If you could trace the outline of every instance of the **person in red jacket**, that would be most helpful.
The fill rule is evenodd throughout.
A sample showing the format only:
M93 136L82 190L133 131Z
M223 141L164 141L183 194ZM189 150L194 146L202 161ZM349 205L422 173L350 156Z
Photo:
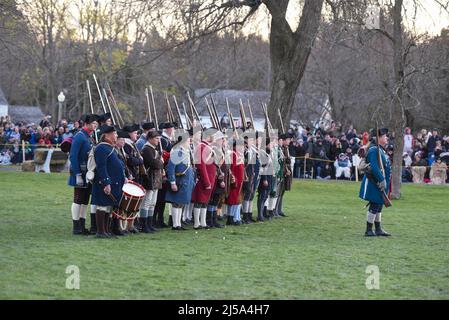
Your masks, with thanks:
M244 173L245 169L244 164L244 144L242 140L234 140L233 145L232 163L231 164L230 171L232 175L231 178L231 183L227 200L228 212L232 219L232 224L237 225L241 225L242 223L240 212L241 206L243 199L243 195L241 194L244 177Z
M210 228L206 223L206 219L207 205L211 197L216 180L216 175L217 173L214 156L214 152L212 148L211 143L215 140L214 133L217 129L211 128L205 133L203 133L203 140L195 146L195 150L194 152L195 156L194 160L197 176L197 182L193 191L191 203L194 203L194 229Z

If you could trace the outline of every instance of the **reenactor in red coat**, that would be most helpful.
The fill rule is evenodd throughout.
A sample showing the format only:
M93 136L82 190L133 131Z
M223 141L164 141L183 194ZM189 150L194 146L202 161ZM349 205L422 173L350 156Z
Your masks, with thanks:
M232 163L230 169L232 175L230 188L228 198L227 197L228 215L233 218L232 224L237 225L241 225L242 223L240 212L241 210L241 205L243 200L243 196L241 192L244 179L245 172L244 161L244 146L243 141L234 141L233 146Z
M214 159L214 152L211 144L214 140L214 134L203 136L203 140L195 147L194 153L195 151L194 159L197 177L197 182L192 195L192 203L194 203L194 229L209 228L206 223L206 217L207 205L211 197L216 180L217 168Z

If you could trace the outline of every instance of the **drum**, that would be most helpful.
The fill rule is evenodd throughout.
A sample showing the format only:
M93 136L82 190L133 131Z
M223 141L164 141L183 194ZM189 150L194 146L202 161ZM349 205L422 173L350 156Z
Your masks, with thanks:
M123 185L122 191L123 191L121 199L119 203L119 207L120 211L124 211L125 213L129 213L138 212L145 197L146 192L144 188L139 184L130 180L129 182Z

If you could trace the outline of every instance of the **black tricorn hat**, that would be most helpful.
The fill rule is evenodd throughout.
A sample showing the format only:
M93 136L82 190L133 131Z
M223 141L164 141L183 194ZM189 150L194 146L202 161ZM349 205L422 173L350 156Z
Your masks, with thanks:
M121 130L119 130L117 131L118 137L119 138L129 138L129 133L125 131Z
M83 123L89 124L95 121L99 121L100 116L99 116L95 114L83 114L80 119Z
M142 129L145 130L149 130L155 128L155 126L154 122L150 121L152 122L146 122L142 124Z
M387 128L379 128L376 133L376 130L374 130L372 131L372 135L374 136L378 135L379 137L385 135L389 133L387 132L389 132Z
M100 123L105 123L107 120L112 118L112 117L111 113L108 112L104 114L99 116L98 121Z
M125 131L129 133L133 132L138 131L140 130L140 126L137 124L128 124L123 127L123 131Z
M113 126L103 125L100 129L100 135L106 134L109 133L116 131L116 128Z
M165 123L161 123L159 127L159 129L164 129L173 128L175 127L175 123L169 122L163 122Z

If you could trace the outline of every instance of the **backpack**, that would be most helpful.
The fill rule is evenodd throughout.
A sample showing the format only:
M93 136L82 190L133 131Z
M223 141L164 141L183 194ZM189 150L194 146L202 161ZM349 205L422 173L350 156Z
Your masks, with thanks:
M373 174L372 175L372 170L371 165L368 159L367 160L368 150L366 150L370 148L364 149L366 148L360 148L358 152L358 156L361 158L358 168L361 173L361 174L365 175L368 180L374 181L376 180Z
M73 139L74 138L70 137L65 139L64 139L60 145L61 151L65 153L69 153L70 151Z
M89 152L88 157L87 163L87 167L86 180L90 182L92 184L95 178L96 163L94 155L96 147L100 145L103 144L108 144L103 142L102 142L97 145L97 146L93 146ZM111 152L107 157L109 157L114 151L114 147Z

